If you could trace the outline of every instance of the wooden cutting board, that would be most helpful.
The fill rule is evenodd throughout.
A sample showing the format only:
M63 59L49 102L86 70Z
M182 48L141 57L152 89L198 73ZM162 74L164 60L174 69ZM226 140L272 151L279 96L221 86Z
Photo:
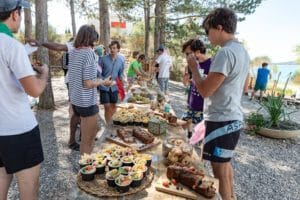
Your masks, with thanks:
M127 143L122 140L122 139L117 136L113 136L113 138L111 135L106 137L107 140L116 144L126 147L130 147L138 151L143 151L158 145L161 143L161 140L155 137L154 141L153 142L149 144L145 144L140 141L137 139L136 138L136 142L132 143Z
M182 197L195 200L217 200L217 195L214 197L210 199L203 196L193 191L187 187L179 183L177 184L178 186L183 188L182 190L178 190L175 188L177 187L172 184L171 185L170 184L168 188L163 186L162 184L164 181L168 181L168 179L165 174L164 176L160 177L155 186L156 190L162 192L167 193L173 195ZM214 182L214 186L216 189L216 193L218 193L219 189L219 180L205 175L204 180L210 180Z

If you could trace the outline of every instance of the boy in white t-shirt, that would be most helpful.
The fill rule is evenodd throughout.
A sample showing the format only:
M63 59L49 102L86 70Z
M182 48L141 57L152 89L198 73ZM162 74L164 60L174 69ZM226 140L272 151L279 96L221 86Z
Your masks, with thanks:
M20 27L21 17L21 11L22 7L29 9L30 5L28 1L5 0L0 2L0 89L0 96L6 98L0 98L0 191L0 199L7 199L8 190L14 174L16 176L21 199L38 199L39 176L40 172L40 164L44 159L38 124L34 114L30 107L27 95L37 97L42 93L46 86L48 78L49 69L47 65L40 66L33 66L37 73L34 72L24 46L14 38L13 33L17 33Z

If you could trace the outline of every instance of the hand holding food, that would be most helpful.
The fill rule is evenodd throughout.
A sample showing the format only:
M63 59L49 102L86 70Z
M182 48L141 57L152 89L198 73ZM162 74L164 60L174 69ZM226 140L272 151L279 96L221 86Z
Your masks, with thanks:
M199 71L198 70L197 64L198 66L197 61L194 55L190 54L192 55L189 55L187 60L188 62L188 66L192 72L195 70Z
M36 61L32 63L33 70L40 74L43 74L48 73L49 70L48 65L44 64L43 65L40 61Z

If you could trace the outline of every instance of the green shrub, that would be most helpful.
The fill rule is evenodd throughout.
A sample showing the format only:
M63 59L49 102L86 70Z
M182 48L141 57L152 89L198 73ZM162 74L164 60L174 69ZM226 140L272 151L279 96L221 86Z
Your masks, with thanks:
M256 113L257 112L253 113L255 112L251 113L246 119L246 122L248 126L248 131L253 134L255 134L260 128L265 126L266 122L262 114Z
M262 101L261 104L262 108L266 110L269 116L269 122L268 126L270 127L274 126L277 127L279 123L280 120L284 117L285 113L284 103L283 99L283 95L276 96L272 95L268 95L266 100Z

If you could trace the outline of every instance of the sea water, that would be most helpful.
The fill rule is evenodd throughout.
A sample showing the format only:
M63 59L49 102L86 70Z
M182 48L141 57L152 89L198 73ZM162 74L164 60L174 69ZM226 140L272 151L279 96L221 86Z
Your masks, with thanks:
M293 65L295 64L289 65L282 65L270 64L267 68L271 70L272 79L275 80L278 78L278 75L281 71L280 79L279 77L279 83L285 83L290 73L291 73L292 77L294 73L296 73L297 70L300 71L300 65ZM259 67L253 67L250 72L256 77L257 75L257 71Z

